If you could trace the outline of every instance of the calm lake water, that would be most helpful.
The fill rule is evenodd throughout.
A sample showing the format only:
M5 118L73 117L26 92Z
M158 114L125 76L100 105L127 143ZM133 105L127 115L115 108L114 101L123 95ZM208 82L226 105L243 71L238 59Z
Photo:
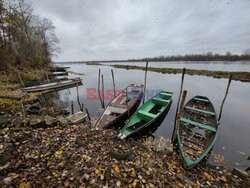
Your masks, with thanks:
M219 134L212 152L224 156L226 162L226 166L230 168L237 166L240 168L245 168L250 165L249 161L246 160L250 153L250 139L249 135L250 131L249 114L249 108L250 104L249 100L250 88L250 83L245 83L237 81L232 81L224 108L219 129ZM83 85L79 87L80 98L80 102L84 104L88 109L91 115L99 117L101 114L101 105L99 100L87 100L87 88L97 88L98 69L102 69L100 73L104 75L104 90L113 89L111 70L112 67L106 66L87 65L83 63L76 63L72 64L58 64L61 66L69 66L71 71L86 74L80 77L83 79ZM173 125L178 97L180 88L181 74L165 74L153 72L148 72L147 79L147 89L153 91L158 90L162 90L174 92L172 105L167 116L154 134L158 138L162 136L166 138L171 138L173 130ZM220 106L224 96L228 81L227 79L216 79L211 77L191 75L185 75L184 88L188 92L187 95L186 102L195 95L203 95L208 97L213 103L218 115L219 113ZM186 64L178 62L178 64L170 63L163 63L150 62L148 66L187 68L217 70L240 71L250 71L250 63L236 62L228 64L223 63L201 64L190 62ZM116 88L122 90L130 84L132 83L139 84L143 84L144 80L144 72L140 70L130 70L113 68L115 74ZM79 106L77 100L76 88L70 88L58 92L63 105L69 109L72 100L74 103L74 112L79 111ZM145 66L145 63L134 63L137 65ZM69 78L78 77L75 75L69 74ZM106 105L109 101L105 101Z

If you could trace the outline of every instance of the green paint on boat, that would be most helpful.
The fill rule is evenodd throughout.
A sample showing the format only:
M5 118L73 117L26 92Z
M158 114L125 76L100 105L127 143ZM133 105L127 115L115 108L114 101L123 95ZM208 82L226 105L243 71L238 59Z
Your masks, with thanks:
M201 96L194 96L184 107L183 113L181 115L180 122L181 122L179 130L177 130L177 135L178 143L182 159L185 167L189 168L193 166L198 164L200 161L204 159L206 155L210 152L214 145L216 141L218 134L218 125L216 113L213 106L211 102L207 97ZM192 137L192 143L188 141L191 139L187 137L186 134L180 134L184 130L194 130L194 129L202 131L206 134L206 137L203 137L203 140L200 140L195 137ZM196 117L192 115L193 112L200 114L200 117L206 118L206 124L197 122L203 120ZM193 152L196 151L191 149L194 145L197 147L203 147L204 150ZM193 105L197 107L199 103L202 107L207 106L208 110L204 110L204 108L190 107ZM192 155L188 154L188 150L193 150ZM208 121L207 120L210 120L210 125L206 125ZM186 115L190 113L190 116ZM192 156L196 156L193 159ZM196 140L196 145L195 143Z
M129 121L124 127L121 134L121 138L124 138L136 132L137 132L146 126L147 126L161 114L168 106L171 102L173 94L172 92L161 91L149 100L133 115Z

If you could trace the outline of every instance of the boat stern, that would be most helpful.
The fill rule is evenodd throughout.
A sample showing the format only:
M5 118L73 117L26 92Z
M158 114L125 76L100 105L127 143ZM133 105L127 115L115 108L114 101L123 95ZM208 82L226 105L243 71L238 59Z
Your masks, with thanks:
M125 139L127 136L121 133L118 135L118 138L123 139Z

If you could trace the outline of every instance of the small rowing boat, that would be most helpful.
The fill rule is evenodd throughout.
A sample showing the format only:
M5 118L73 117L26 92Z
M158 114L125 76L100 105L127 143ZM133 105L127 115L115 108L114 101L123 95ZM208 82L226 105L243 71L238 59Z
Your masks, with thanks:
M178 144L185 167L189 168L199 163L210 151L214 145L218 134L218 125L216 113L212 103L207 97L201 96L195 96L185 105L180 118L180 126L178 131L177 129L177 134Z
M172 101L172 97L173 93L169 92L161 91L149 100L133 115L129 121L124 127L122 131L118 136L119 138L123 139L129 136L135 135L135 134L140 132L149 127L153 124L159 119L163 116L165 117L171 105Z
M141 99L143 95L143 85L136 85L132 84L126 88L120 93L108 104L103 113L97 122L96 126L94 127L98 130L99 129L106 128L111 126L115 126L118 123L124 120L135 111L138 107L141 101Z
M82 79L78 78L75 79L61 80L54 82L43 84L38 85L29 87L21 88L22 92L38 92L48 90L57 89L61 89L65 87L68 87L73 86L79 84L77 85L81 85L82 83Z

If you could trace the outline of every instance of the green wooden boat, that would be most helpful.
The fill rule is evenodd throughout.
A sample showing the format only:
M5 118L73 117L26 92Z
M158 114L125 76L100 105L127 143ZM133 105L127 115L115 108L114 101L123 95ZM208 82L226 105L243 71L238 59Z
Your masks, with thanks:
M218 125L216 113L212 103L207 97L201 96L196 96L189 100L188 102L184 107L180 120L180 126L177 132L178 144L185 167L189 168L199 163L210 151L213 147L215 143L218 133Z
M122 131L117 137L123 139L129 136L131 136L137 133L142 131L147 128L151 125L155 123L159 119L165 115L166 115L171 105L172 101L172 97L173 93L169 92L161 91L149 100L138 110L135 113L124 127Z

